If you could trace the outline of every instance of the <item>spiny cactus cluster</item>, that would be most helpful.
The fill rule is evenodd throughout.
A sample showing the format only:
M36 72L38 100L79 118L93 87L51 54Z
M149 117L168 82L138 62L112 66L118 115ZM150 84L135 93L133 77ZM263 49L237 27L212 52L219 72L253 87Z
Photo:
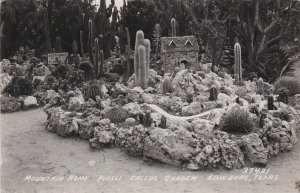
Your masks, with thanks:
M144 34L142 31L138 31L136 35L135 51L134 60L135 81L136 86L140 86L144 89L146 89L148 86L149 81L149 77L148 73L150 64L150 46L151 48L150 42L148 39L144 39Z
M241 62L242 64L241 55L241 47L239 43L236 43L234 47L234 74L238 75L238 80L241 81L242 81L242 69Z

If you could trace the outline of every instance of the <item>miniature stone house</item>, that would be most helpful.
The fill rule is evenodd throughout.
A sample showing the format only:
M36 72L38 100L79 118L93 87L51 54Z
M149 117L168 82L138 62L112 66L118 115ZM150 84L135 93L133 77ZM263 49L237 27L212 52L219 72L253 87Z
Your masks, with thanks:
M173 71L175 67L179 67L182 69L184 65L186 69L187 68L194 67L199 64L198 63L199 46L197 40L195 36L185 36L181 37L162 37L161 40L161 60L163 61L163 65L162 67L165 71L166 72L171 72Z

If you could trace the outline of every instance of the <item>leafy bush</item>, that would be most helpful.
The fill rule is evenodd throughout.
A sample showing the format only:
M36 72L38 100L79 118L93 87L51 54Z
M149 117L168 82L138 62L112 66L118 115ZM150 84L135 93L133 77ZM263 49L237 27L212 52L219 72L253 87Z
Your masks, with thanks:
M293 96L300 93L300 84L297 78L289 76L284 76L282 77L281 77L274 83L275 87L275 93L279 93L277 92L281 90L279 89L284 87L289 91L289 95L292 96Z
M31 82L27 79L20 77L14 77L4 90L4 93L7 93L11 95L11 96L18 97L22 95L31 95L33 92L33 86L32 82Z
M233 108L222 117L221 124L221 129L226 132L233 133L246 133L251 132L254 128L254 123L251 119L249 115L248 111L245 110L240 108Z

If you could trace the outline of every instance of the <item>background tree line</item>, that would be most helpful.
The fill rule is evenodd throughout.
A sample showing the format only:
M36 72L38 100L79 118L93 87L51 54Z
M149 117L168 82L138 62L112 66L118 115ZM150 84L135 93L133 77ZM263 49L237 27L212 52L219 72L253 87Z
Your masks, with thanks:
M54 47L56 37L61 37L62 50L72 53L72 42L76 41L79 47L83 46L84 52L87 53L88 31L88 21L93 20L94 36L99 38L100 49L104 50L105 58L109 57L116 43L115 36L120 38L121 53L125 51L126 37L125 27L129 29L132 48L134 44L136 30L143 30L146 38L153 40L160 32L159 36L171 36L171 19L176 18L178 35L182 36L187 35L196 35L200 44L205 50L207 55L211 58L213 65L222 66L229 68L232 63L232 52L234 43L238 42L242 45L243 57L243 68L255 75L271 80L279 76L285 68L287 72L290 67L288 59L295 52L291 48L299 46L300 30L300 2L296 0L168 0L134 1L127 4L125 0L120 10L116 10L114 0L107 6L105 0L101 0L100 4L97 8L91 0L51 0L41 2L37 0L7 0L1 3L1 26L0 30L1 40L1 56L7 58L13 56L20 46L28 46L35 49L38 55L45 54ZM80 45L80 31L83 31L83 45Z

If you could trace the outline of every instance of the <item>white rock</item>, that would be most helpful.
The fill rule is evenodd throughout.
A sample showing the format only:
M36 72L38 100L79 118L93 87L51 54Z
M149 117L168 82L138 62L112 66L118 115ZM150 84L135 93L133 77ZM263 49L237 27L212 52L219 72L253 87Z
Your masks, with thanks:
M36 98L32 96L29 96L25 98L23 102L23 105L25 106L23 106L25 109L37 107L39 106L37 102L37 99Z
M137 86L135 87L131 90L137 91L139 93L143 93L144 91L141 87Z

